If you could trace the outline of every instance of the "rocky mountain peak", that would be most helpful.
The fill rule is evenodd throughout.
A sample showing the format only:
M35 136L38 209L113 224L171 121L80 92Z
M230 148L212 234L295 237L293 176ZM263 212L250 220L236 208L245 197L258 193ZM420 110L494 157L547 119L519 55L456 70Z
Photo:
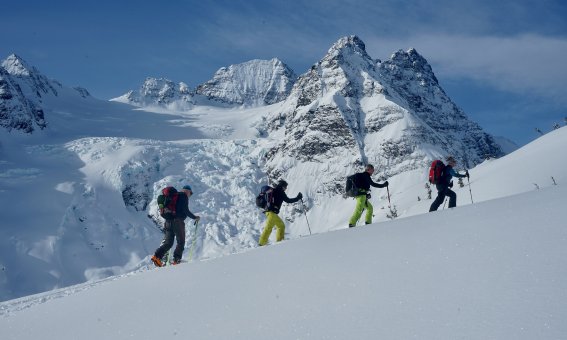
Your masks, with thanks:
M391 76L406 80L409 78L418 79L431 85L439 86L437 80L431 67L425 58L418 53L416 49L412 48L406 51L399 50L393 54L390 59L385 61L380 64L381 68L386 71Z
M357 54L364 57L369 57L365 49L365 45L363 41L356 35L352 35L341 38L335 43L332 46L328 51L327 55L324 59L331 57L335 57L340 55L351 54Z
M27 64L22 58L15 54L12 54L6 58L2 63L2 67L11 75L20 76L29 76L31 72L37 73L36 69L28 66Z
M68 92L61 84L55 80L50 80L35 67L30 65L22 58L15 54L11 54L0 64L0 126L10 130L19 130L27 133L31 133L38 128L43 130L47 125L44 112L44 107L46 98L58 100L62 91L68 94L80 96L84 98L90 96L87 90L83 88L76 88Z
M158 105L163 105L181 109L189 107L193 105L194 90L193 92L188 85L182 82L177 83L165 78L161 78L147 77L139 89L135 91L131 90L123 96L113 99L115 101L123 102L139 106Z
M355 169L362 164L369 162L378 167L377 175L391 176L426 167L431 158L450 154L456 157L460 163L470 167L483 161L487 156L498 157L503 153L491 137L472 121L453 103L440 86L428 62L414 49L394 53L390 59L383 62L375 62L366 52L363 42L356 35L342 38L330 48L325 57L299 78L286 104L286 111L273 115L267 122L268 131L284 129L284 137L280 145L269 151L268 170L277 175L286 176L286 172L278 168L277 159L293 157L302 161L325 164L332 163L340 169ZM321 185L328 191L335 192L340 190L344 173L330 174Z

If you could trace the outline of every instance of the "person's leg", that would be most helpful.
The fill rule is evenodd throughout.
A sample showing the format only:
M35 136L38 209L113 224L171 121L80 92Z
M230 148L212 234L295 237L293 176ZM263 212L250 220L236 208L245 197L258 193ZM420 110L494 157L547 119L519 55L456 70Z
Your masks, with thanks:
M181 260L185 245L186 234L185 225L184 221L180 220L174 220L174 231L177 244L175 249L173 255L174 262L178 262Z
M349 221L349 226L355 226L358 221L360 218L365 208L366 204L366 195L360 195L356 197L356 206L354 211Z
M279 242L283 240L284 239L285 231L285 225L284 223L278 215L275 215L274 220L275 220L276 234L276 242Z
M431 205L429 210L430 212L435 211L436 211L443 202L445 198L445 188L441 187L438 187L438 194L436 198Z
M172 225L172 221L166 221L164 227L165 234L163 239L159 247L158 247L155 252L155 256L159 259L163 259L162 258L167 251L173 246L174 237L174 233Z
M373 213L373 206L369 200L367 198L366 209L365 224L370 224L372 223Z
M450 189L447 189L446 192L446 194L449 198L449 206L447 207L451 208L456 207L456 203L457 197L456 193Z
M277 217L277 216L278 215L273 212L269 211L265 213L267 217L264 229L259 239L259 245L262 246L267 244L270 235L275 224L274 220L275 222L274 216Z

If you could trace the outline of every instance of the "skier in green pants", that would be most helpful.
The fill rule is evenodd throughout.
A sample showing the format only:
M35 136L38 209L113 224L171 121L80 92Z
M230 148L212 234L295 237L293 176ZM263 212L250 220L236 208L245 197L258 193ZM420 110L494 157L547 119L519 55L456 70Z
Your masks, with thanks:
M355 197L357 204L354 212L349 221L349 228L355 227L364 210L366 210L365 223L368 224L372 224L373 210L373 206L369 200L371 196L370 193L370 186L381 188L387 187L389 184L387 180L382 184L375 183L371 178L371 176L374 172L374 166L371 164L367 164L364 172L358 173L354 175L354 184L357 189L357 193Z

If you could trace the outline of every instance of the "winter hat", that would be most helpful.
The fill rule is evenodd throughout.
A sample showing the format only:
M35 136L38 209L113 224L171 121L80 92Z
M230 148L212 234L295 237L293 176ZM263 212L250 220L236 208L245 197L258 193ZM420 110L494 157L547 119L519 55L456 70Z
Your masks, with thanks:
M184 185L182 188L182 189L187 190L188 190L192 191L191 187L188 185Z
M288 187L288 183L284 180L280 180L277 186L282 188L286 188Z

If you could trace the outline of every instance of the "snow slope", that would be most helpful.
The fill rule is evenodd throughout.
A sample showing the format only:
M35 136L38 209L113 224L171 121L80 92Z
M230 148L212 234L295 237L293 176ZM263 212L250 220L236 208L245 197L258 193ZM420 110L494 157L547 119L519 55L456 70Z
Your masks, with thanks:
M122 276L11 301L0 304L0 333L3 339L146 339L165 338L232 339L426 339L564 339L567 335L567 268L565 264L567 233L565 228L567 187L563 183L556 186L449 210L297 239L231 256L160 269L142 270Z

